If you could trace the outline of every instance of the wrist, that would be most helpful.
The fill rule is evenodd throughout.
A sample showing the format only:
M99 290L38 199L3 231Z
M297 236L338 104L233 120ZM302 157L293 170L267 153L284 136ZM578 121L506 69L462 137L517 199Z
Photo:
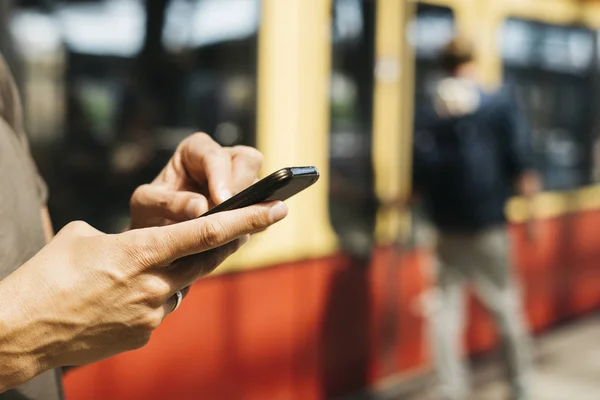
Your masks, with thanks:
M0 393L27 381L49 369L53 368L52 359L49 353L43 350L49 348L45 344L49 334L36 326L35 320L28 311L32 308L25 304L19 293L21 288L12 276L0 281L0 324L0 359L2 366L0 370Z

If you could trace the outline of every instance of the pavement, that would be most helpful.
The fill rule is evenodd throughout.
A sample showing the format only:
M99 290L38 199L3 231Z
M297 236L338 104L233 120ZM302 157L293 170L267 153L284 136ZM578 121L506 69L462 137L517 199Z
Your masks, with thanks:
M600 315L592 315L572 321L555 328L535 338L534 345L536 365L531 396L525 400L600 400ZM509 398L509 388L504 378L503 367L497 354L489 354L471 362L472 400L505 400ZM416 377L408 381L396 381L392 379L376 390L367 394L351 397L351 399L390 400L439 400L434 377L428 375Z

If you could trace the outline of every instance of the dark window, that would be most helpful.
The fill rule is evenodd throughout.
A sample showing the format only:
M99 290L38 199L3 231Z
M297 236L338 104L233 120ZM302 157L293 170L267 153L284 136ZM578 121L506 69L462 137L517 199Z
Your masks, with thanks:
M416 19L409 25L410 39L414 47L416 58L415 81L415 104L417 108L422 106L429 101L438 81L442 77L442 72L438 66L437 59L440 52L444 45L451 40L454 35L455 25L453 11L449 8L422 4L418 4L417 8Z
M331 162L330 213L333 226L341 240L343 247L359 257L368 255L372 246L377 204L374 192L374 180L371 154L372 128L375 5L373 1L349 0L334 0L333 5L332 33L333 37L332 53L331 100L331 143L330 152Z
M31 140L41 170L51 188L50 206L56 230L72 219L84 219L100 229L112 231L123 226L128 213L128 198L137 185L150 180L160 171L182 138L196 131L205 131L223 145L256 145L257 41L261 0L102 0L98 1L53 1L37 2L46 8L16 8L13 14L14 28L19 32L17 39L34 38L29 44L26 40L18 46L27 46L27 63L37 66L26 79L42 88L56 76L64 76L64 81L59 84L64 94L64 118L54 134L44 133L44 141ZM54 59L61 59L53 66L63 71L45 79L40 70L48 48L31 46L46 42L51 33L58 38L52 50ZM27 118L33 121L42 117L31 111ZM30 132L33 139L42 135L34 129ZM49 96L47 102L60 101Z
M545 190L566 190L592 183L592 136L594 85L594 60L596 52L595 37L591 30L578 27L559 26L518 19L508 19L501 28L502 52L505 81L515 89L526 110L532 135L536 166L542 176Z

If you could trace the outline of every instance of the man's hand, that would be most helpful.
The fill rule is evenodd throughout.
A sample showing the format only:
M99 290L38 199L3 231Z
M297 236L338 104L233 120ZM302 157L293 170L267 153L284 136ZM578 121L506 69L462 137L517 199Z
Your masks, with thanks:
M541 190L541 181L538 175L532 171L528 171L519 176L516 182L517 193L525 198L528 214L528 218L526 222L526 233L528 242L531 244L535 243L539 239L540 233L540 225L537 219L535 209L535 196L537 196Z
M154 226L160 226L196 218L213 206L220 203L254 183L257 179L258 173L262 165L262 155L256 149L244 146L222 147L204 133L197 133L184 140L179 146L167 165L152 183L138 187L131 198L130 206L133 229Z
M153 331L174 308L176 293L210 272L243 244L249 234L262 230L287 216L287 208L283 202L271 202L167 226L139 229L115 235L107 235L82 222L71 223L57 234L51 242L19 269L0 283L0 366L0 393L50 368L90 363L118 353L145 346Z

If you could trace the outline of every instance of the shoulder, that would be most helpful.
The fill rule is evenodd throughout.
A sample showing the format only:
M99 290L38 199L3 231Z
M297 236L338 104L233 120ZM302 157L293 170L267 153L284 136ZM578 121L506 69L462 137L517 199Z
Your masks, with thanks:
M519 102L514 90L511 86L503 86L491 92L482 92L482 109L486 112L483 114L495 117L504 118L513 114L519 108Z

